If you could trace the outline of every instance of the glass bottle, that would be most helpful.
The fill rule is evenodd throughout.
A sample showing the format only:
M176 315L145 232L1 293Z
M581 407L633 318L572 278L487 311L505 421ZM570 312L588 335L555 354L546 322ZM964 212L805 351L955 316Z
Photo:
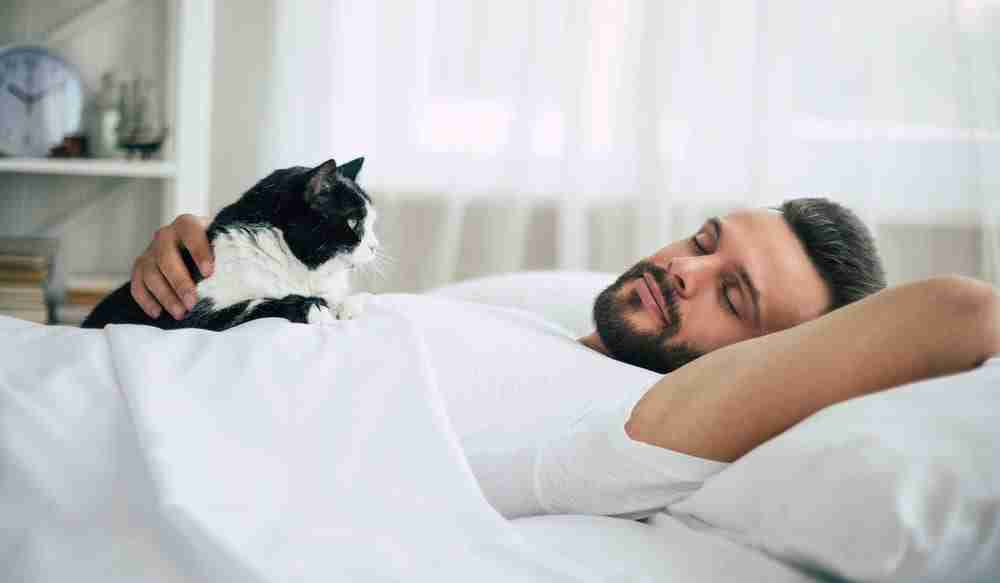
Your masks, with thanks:
M100 158L110 158L121 157L117 146L119 125L121 121L121 113L119 107L114 75L112 72L107 72L102 76L101 89L96 99L94 112L95 118L89 146L93 156Z

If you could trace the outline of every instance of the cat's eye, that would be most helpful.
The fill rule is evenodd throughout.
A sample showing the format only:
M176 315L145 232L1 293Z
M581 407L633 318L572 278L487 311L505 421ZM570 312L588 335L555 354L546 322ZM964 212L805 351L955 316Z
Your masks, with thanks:
M356 231L358 223L358 220L354 218L350 218L352 219L348 219L347 224L350 229Z

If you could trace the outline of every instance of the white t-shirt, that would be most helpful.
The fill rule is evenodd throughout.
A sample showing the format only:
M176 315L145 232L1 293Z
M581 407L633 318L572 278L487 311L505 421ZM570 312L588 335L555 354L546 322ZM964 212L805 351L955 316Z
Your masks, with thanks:
M489 501L506 517L545 513L584 513L632 516L647 515L693 492L708 477L727 465L632 441L623 430L634 403L661 377L655 373L614 360L584 346L562 328L529 312L425 295L386 294L374 297L372 308L405 314L422 334L441 393L472 470Z

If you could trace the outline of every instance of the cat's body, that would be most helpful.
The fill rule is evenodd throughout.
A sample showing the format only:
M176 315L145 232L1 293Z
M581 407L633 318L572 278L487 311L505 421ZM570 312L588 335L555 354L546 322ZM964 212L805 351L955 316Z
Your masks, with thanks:
M349 297L349 270L374 259L378 242L373 229L376 214L369 196L354 182L364 160L360 158L338 168L333 159L315 168L295 167L276 171L253 187L237 201L219 211L206 232L213 249L215 269L211 277L204 278L186 250L181 249L184 260L197 285L198 302L186 316L177 321L165 311L157 318L149 318L132 297L129 284L124 285L102 300L82 324L84 328L100 328L112 323L146 324L165 329L190 328L221 330L261 317L281 317L293 322L322 322L356 317L363 308L365 294Z

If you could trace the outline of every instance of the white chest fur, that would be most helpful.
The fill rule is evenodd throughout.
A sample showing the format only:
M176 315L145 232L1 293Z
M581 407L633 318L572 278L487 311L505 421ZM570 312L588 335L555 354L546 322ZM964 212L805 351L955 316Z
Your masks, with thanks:
M280 229L269 227L253 231L253 235L243 230L235 229L219 234L213 241L215 267L213 275L197 285L198 298L211 299L216 311L247 300L276 299L295 294L310 297L322 297L332 305L339 304L349 292L348 270L352 263L340 256L335 256L315 269L309 269L297 259L285 243Z

